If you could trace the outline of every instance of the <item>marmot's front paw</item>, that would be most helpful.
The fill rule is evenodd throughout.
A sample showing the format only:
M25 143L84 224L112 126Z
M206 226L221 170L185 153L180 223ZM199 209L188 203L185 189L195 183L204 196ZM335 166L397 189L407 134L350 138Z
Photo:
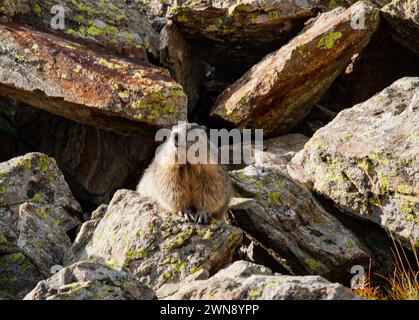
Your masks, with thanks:
M195 213L189 209L185 209L178 212L178 213L182 218L184 221L189 222L194 222L195 220Z
M211 221L212 215L210 212L206 212L200 211L195 214L195 218L194 222L197 223L207 224Z
M179 213L184 220L188 222L203 224L207 224L211 221L212 215L210 212L206 212L202 211L195 213L188 209L184 209L186 210L179 211Z

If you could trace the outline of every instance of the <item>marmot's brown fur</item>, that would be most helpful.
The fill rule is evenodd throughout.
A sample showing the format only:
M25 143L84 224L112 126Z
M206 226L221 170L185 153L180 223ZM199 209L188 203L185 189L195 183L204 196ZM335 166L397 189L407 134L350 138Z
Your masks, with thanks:
M173 127L169 139L160 146L153 161L149 167L145 172L137 187L137 191L143 195L148 197L155 201L164 209L174 213L179 213L188 220L199 223L208 223L211 218L221 220L224 216L226 212L232 192L229 176L222 166L218 165L216 161L212 162L193 164L187 161L183 164L179 163L178 151L189 151L192 143L187 142L183 148L179 142L180 136L184 137L186 134L195 129L194 134L198 131L200 136L205 144L209 145L206 134L205 128L195 124L183 124ZM212 157L208 156L208 162Z

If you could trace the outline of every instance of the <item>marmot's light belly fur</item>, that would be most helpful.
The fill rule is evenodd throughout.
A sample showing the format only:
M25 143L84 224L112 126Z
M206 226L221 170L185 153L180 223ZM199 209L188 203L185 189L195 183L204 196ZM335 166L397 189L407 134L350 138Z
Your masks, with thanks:
M179 134L183 129L186 133L193 129L197 129L205 132L203 128L195 124L186 124L173 127L170 137L159 149L154 160L144 174L137 187L137 191L143 195L148 197L155 201L164 209L173 213L179 213L189 220L200 222L207 223L211 217L219 220L223 218L228 206L231 195L231 185L229 177L223 167L217 164L192 164L188 163L182 164L178 161L177 152L180 147L178 143L179 138ZM191 145L186 145L187 151ZM205 134L205 144L207 142Z

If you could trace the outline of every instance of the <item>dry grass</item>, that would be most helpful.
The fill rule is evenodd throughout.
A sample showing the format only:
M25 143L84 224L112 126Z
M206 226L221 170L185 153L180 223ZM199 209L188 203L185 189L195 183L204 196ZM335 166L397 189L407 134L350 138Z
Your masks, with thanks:
M419 300L419 262L417 250L412 240L410 242L414 258L414 263L410 262L402 245L398 238L396 243L392 235L393 245L392 251L395 259L395 269L390 275L384 276L376 274L376 276L381 278L385 283L381 286L374 286L372 282L370 269L364 280L364 287L361 289L354 289L353 291L360 296L370 300Z
M364 284L362 288L354 289L353 288L354 293L355 293L360 296L369 300L386 300L384 296L382 294L381 288L378 286L374 286L371 281L371 260L370 262L369 269L368 273L364 275Z

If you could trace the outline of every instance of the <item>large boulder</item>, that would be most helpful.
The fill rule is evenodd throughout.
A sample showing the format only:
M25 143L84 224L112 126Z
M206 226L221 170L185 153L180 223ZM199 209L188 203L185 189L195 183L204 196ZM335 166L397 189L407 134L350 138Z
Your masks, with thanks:
M57 116L46 111L0 97L0 141L14 141L16 148L4 146L0 147L0 158L10 158L36 150L54 158L66 177L68 183L74 195L82 204L85 209L94 209L103 203L109 203L115 191L124 187L132 187L138 182L140 173L149 163L153 157L156 146L153 139L142 136L126 136L85 125ZM4 130L5 136L1 137Z
M147 53L158 56L158 34L152 29L142 8L146 9L144 4L133 5L121 0L108 0L104 1L84 0L71 1L65 0L0 0L0 20L17 22L34 26L40 28L67 35L80 40L102 46L114 52L129 55L143 61L148 61ZM64 12L62 30L57 19Z
M181 87L170 78L169 72L165 69L155 67L147 63L139 63L108 54L65 39L21 26L0 24L0 86L1 94L72 120L99 128L125 134L148 133L150 127L169 127L181 120L186 120L187 112L187 98Z
M304 1L264 0L248 0L240 1L236 0L224 1L202 0L177 1L177 6L170 7L168 16L180 29L187 39L197 43L195 53L204 60L215 66L227 66L230 70L223 71L230 74L233 70L239 76L249 67L255 63L268 53L277 49L288 41L304 27L304 23L309 19L316 16L319 11L329 11L329 1L316 1L308 0ZM333 6L337 6L344 1L334 1Z
M274 167L265 167L249 166L242 170L231 172L234 184L243 199L238 198L233 201L230 207L235 223L273 254L284 267L293 274L301 275L312 274L321 275L334 281L343 281L351 277L350 270L353 265L359 264L367 266L369 261L369 252L353 233L342 225L336 218L325 210L314 198L308 190L291 179L279 169Z
M33 153L0 164L0 288L20 299L41 280L48 277L53 266L63 264L65 252L70 248L71 242L66 232L79 225L78 219L73 215L81 213L81 208L72 195L63 177L54 160L42 154Z
M337 283L331 283L325 279L319 276L290 276L275 274L265 267L247 262L243 261L237 261L227 268L220 271L208 280L204 280L192 282L181 287L179 291L170 296L166 297L167 300L177 300L181 299L186 300L207 299L228 300L338 300L357 300L361 299L348 289Z
M287 132L307 115L314 103L318 101L336 78L345 68L353 55L361 50L369 41L379 22L379 11L372 6L363 2L359 2L346 10L339 8L321 15L308 30L302 33L280 49L268 55L219 96L212 110L212 116L226 121L238 127L262 128L267 136L279 135ZM365 17L364 25L357 27L355 23L359 17Z
M412 51L395 41L391 34L391 29L386 23L380 23L380 25L365 48L360 53L353 56L350 63L345 70L335 81L317 104L326 107L335 112L339 112L344 109L349 108L368 99L389 86L397 80L409 76L415 76L419 75L419 60ZM314 107L311 113L315 116L320 112ZM333 119L325 119L328 120L322 127ZM387 65L392 67L382 68Z
M120 190L115 195L105 212L94 215L99 221L93 233L87 227L85 235L80 235L67 259L67 264L73 261L82 260L95 260L120 269L124 268L132 273L140 280L156 289L167 283L176 283L197 272L203 270L213 273L231 262L233 251L240 242L242 234L239 229L220 222L214 221L209 225L197 225L179 221L179 217L163 211L154 204L134 191ZM84 246L79 244L80 241L88 244Z
M418 37L419 31L419 0L394 0L381 9L385 18L391 29L394 39L411 50L419 56L419 41Z
M306 184L320 194L332 200L343 211L361 218L370 220L380 225L390 233L400 238L410 247L409 238L419 245L419 165L418 161L419 147L419 78L403 78L370 99L349 109L344 110L330 123L315 134L305 146L304 150L300 152L294 157L290 170L293 177Z
M188 55L188 51L193 53L191 58L174 72L178 75L192 72L192 77L185 82L180 78L175 79L186 85L185 90L194 93L199 88L201 99L197 109L192 113L198 120L206 117L219 94L234 82L267 54L276 50L286 43L302 30L307 20L316 16L319 11L326 11L339 5L344 1L309 0L301 1L275 0L238 0L220 1L206 0L190 1L181 0L175 1L169 0L159 10L154 4L161 1L137 0L143 2L148 2L149 8L156 13L167 10L167 19L155 18L155 23L165 25L169 29L174 26L188 43L190 49L177 56L171 55L174 63L180 61L179 57ZM172 33L167 36L172 39L171 43L177 43L178 35ZM192 95L191 106L194 105Z
M97 263L84 261L76 263L63 269L48 279L40 282L36 286L29 294L25 296L24 300L152 300L156 298L155 293L148 287L144 285L132 275L128 273L111 269L112 268Z
M10 221L14 221L20 206L25 203L29 203L37 207L43 214L51 218L67 232L80 224L77 217L81 212L81 207L73 196L69 188L61 171L57 166L55 160L40 153L30 153L24 156L18 157L6 162L0 163L0 207L4 213L3 217Z

